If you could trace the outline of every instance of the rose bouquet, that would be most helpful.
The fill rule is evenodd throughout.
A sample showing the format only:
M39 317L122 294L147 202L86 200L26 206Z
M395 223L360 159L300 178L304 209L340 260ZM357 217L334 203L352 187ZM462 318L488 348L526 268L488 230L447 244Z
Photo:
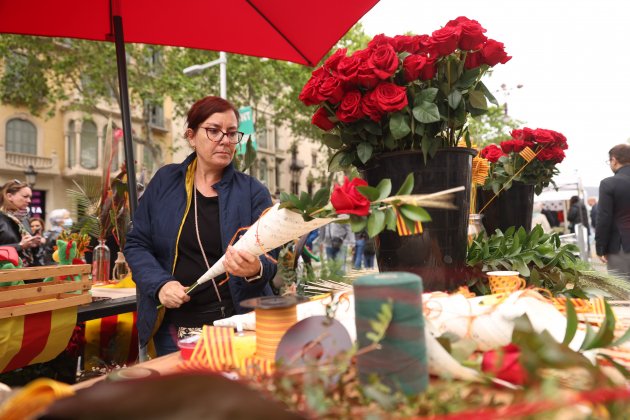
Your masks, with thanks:
M487 159L490 163L489 173L483 188L492 191L497 194L504 189L509 189L514 181L521 182L528 185L534 185L534 190L537 195L551 183L555 185L552 178L559 173L557 166L565 157L564 150L568 149L567 138L562 134L553 130L543 129L531 129L526 127L522 129L512 130L512 139L501 142L500 145L491 144L480 151L481 157Z
M348 56L346 49L339 49L327 59L323 66L315 70L298 98L305 104L317 106L311 122L326 132L323 138L325 144L336 151L330 162L331 170L352 165L361 166L379 153L401 150L422 150L425 160L441 147L456 147L461 137L470 145L467 127L468 117L484 114L487 110L487 101L498 103L481 81L482 76L492 67L510 60L502 43L485 37L486 30L476 21L461 16L429 35L400 35L392 38L381 34L374 37L367 47Z
M409 195L413 188L414 182L413 174L409 174L403 184L395 195L390 196L392 188L391 180L387 179L382 180L376 187L369 186L365 180L358 178L349 179L344 176L344 183L334 185L332 193L326 188L319 189L313 196L303 193L300 197L283 192L280 197L280 207L301 214L304 220L308 222L316 218L332 218L338 221L347 221L351 224L353 232L358 232L367 227L368 236L372 237L387 229L396 231L403 235L422 230L418 223L432 220L424 207L447 208L456 208L451 203L453 192L463 189L463 187L426 195ZM342 219L341 215L350 216Z

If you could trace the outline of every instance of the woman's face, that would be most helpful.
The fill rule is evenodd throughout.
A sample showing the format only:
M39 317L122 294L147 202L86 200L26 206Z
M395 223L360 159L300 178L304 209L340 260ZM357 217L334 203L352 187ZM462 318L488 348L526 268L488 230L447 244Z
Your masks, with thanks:
M210 116L200 125L195 133L191 130L188 131L188 139L191 146L196 149L198 159L206 167L213 169L222 169L229 165L233 158L235 152L236 144L232 144L228 136L221 133L232 133L236 131L238 127L238 121L233 111L229 110L224 112L215 113ZM209 136L216 140L221 139L217 142L210 139Z
M12 210L24 210L28 207L31 202L32 192L29 187L25 186L19 190L14 193L6 193L6 199L9 205Z
M31 231L33 234L40 233L40 235L44 231L42 222L40 221L31 221L30 224Z

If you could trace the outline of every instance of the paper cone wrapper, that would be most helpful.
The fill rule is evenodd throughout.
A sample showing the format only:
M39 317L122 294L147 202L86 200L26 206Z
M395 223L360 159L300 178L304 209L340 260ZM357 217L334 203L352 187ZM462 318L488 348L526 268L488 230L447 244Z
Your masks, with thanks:
M309 222L304 221L302 215L287 209L280 209L277 203L258 219L233 246L237 249L245 251L257 257L263 254L300 237L315 229L319 228L338 219L334 218L315 218ZM197 282L201 284L206 282L226 272L223 266L224 256L222 256Z

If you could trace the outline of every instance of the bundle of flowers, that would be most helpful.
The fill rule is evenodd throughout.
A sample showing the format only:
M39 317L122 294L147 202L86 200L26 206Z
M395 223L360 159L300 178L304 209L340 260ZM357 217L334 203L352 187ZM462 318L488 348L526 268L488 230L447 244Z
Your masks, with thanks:
M556 166L566 158L564 150L568 149L567 139L563 134L549 129L532 129L526 128L513 130L511 134L512 138L502 142L498 145L492 144L481 150L480 155L490 162L490 168L489 175L484 185L484 189L491 190L497 194L503 189L509 189L514 181L520 182L534 186L535 193L539 194L551 183L555 186L552 178L560 172Z
M326 132L322 142L336 151L330 162L334 168L365 164L374 156L383 152L401 150L422 150L425 159L443 147L456 147L462 137L470 145L467 128L468 117L487 113L487 101L497 104L496 100L481 81L482 76L491 68L500 63L504 64L512 58L506 54L502 43L486 37L486 30L476 21L461 16L429 35L400 35L392 38L381 34L374 37L367 47L348 56L345 48L337 50L321 67L315 70L299 96L304 105L318 105L311 122Z

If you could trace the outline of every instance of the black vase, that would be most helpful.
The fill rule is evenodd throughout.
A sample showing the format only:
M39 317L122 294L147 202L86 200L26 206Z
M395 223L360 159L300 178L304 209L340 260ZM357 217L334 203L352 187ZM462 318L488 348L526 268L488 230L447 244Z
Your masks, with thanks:
M482 220L488 235L493 234L497 228L504 232L513 225L517 229L522 226L528 233L531 229L534 197L534 186L525 184L517 181L512 183L511 189L504 190L495 198L492 200L495 194L490 190L478 190L478 206L480 210L489 202L491 203L481 212L484 216Z
M433 220L423 223L423 231L422 235L400 236L395 232L385 230L377 237L377 261L380 272L399 271L411 272L422 276L424 291L445 291L454 290L467 282L465 275L472 158L476 152L472 149L460 148L440 149L425 165L423 153L413 151L393 152L377 156L371 164L361 170L363 178L374 187L384 178L391 178L393 194L398 190L409 173L414 173L414 185L413 194L428 194L464 185L465 191L456 192L454 202L458 209L452 210L426 208Z

